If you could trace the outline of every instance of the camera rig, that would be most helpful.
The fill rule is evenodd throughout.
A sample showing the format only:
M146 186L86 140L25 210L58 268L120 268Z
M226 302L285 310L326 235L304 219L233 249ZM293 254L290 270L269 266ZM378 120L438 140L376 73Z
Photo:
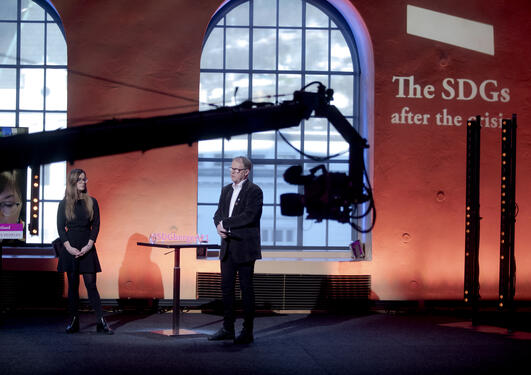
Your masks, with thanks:
M182 144L192 144L201 140L232 137L237 135L295 127L304 119L309 119L311 115L327 118L349 145L349 173L329 173L323 165L313 168L310 175L304 177L300 166L291 167L284 176L287 182L304 186L305 194L289 194L281 198L282 213L289 215L302 215L303 207L308 211L308 218L318 220L329 219L351 224L358 231L367 232L373 229L375 217L373 198L364 162L364 149L368 147L367 141L361 137L335 106L330 104L334 92L318 82L317 92L295 91L292 100L277 104L246 101L233 107L221 107L213 110L147 118L114 119L92 124L45 132L41 132L0 138L0 171L30 167L61 161L73 162L84 159ZM358 228L353 221L367 215L372 209L373 219L369 229ZM355 215L355 206L367 202L366 213ZM322 175L315 175L319 170Z

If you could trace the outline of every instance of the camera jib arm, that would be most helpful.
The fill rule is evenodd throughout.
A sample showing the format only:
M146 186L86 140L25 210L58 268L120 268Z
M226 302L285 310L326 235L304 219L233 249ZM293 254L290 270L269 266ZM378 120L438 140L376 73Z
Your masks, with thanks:
M245 102L233 107L220 107L213 110L147 118L121 119L114 119L94 124L79 126L72 126L65 129L4 137L0 137L0 171L41 165L65 160L71 162L84 159L183 144L192 144L198 141L223 137L228 139L233 136L257 132L275 130L296 126L304 119L309 119L311 115L327 118L350 146L349 163L349 176L342 173L328 173L323 165L316 168L311 175L321 168L325 177L320 179L318 188L309 190L302 201L309 213L309 218L338 220L345 223L351 218L349 206L372 199L369 188L368 195L364 195L364 149L368 147L366 140L361 137L335 106L331 105L333 90L327 89L319 83L317 92L310 92L303 90L294 92L293 99L280 104Z

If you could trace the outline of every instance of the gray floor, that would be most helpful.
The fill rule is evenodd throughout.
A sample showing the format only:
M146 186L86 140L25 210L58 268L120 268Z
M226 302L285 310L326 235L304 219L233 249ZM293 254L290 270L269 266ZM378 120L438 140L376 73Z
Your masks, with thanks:
M248 346L237 346L229 342L210 342L205 337L219 328L221 320L220 316L197 313L182 313L181 327L195 330L202 335L190 337L170 337L151 332L171 328L171 314L108 313L106 318L116 333L111 336L96 334L93 313L84 313L81 317L82 332L69 335L64 333L65 313L54 311L18 311L2 316L0 336L0 374L262 374L483 374L492 373L513 374L520 366L528 367L531 350L531 333L519 331L510 334L504 329L481 325L473 328L469 321L447 314L391 314L374 312L362 315L286 314L273 314L256 318L255 343Z

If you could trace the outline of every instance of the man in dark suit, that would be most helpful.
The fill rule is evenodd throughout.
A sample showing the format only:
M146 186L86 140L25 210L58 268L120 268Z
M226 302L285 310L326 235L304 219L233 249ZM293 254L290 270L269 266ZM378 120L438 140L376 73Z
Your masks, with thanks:
M263 201L263 192L259 187L247 179L252 167L252 163L248 158L241 156L233 159L230 170L233 183L226 186L222 189L217 210L213 218L219 235L222 239L220 253L223 303L224 307L224 320L223 327L213 335L209 336L209 340L222 340L233 339L236 344L248 344L253 342L254 300L253 278L255 261L261 258L260 223ZM242 296L244 319L243 328L239 336L235 338L234 324L235 320L234 306L235 279L238 272Z

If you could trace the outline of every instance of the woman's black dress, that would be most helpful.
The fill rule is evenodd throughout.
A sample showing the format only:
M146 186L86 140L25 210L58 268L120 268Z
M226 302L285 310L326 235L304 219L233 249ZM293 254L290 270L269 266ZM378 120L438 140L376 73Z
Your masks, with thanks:
M93 201L93 218L91 222L84 200L78 200L74 206L75 219L71 221L67 220L65 212L66 203L64 199L59 204L57 216L57 228L62 243L69 241L71 246L81 250L88 242L91 238L95 242L99 233L100 221L99 207L96 199L91 197ZM97 254L95 244L91 250L81 257L76 258L64 249L60 252L58 266L58 272L64 272L91 273L102 272Z

